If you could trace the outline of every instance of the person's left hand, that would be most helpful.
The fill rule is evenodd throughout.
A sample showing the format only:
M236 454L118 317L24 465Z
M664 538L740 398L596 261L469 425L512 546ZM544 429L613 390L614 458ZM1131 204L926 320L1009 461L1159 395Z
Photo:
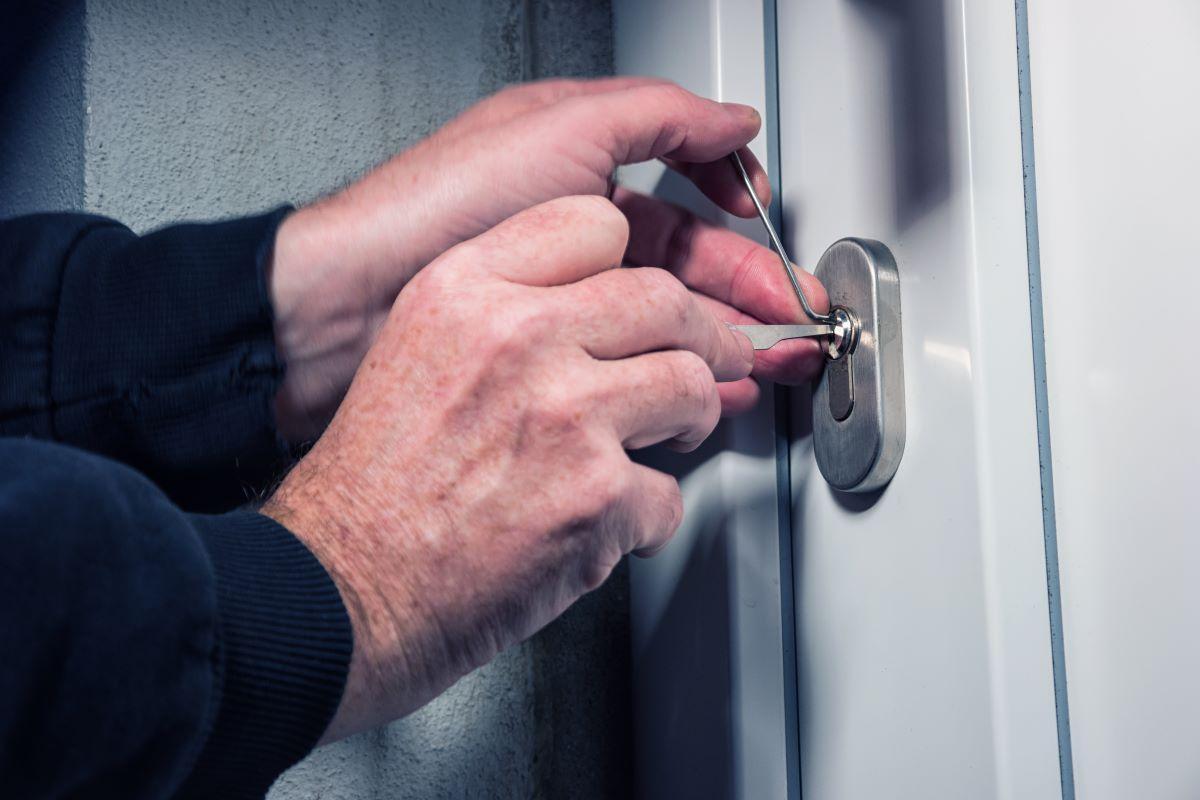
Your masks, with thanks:
M751 107L708 101L665 81L643 78L612 78L590 81L551 81L514 86L478 103L429 138L391 159L345 190L289 216L278 233L270 276L278 343L289 370L277 400L281 433L294 442L314 437L327 423L398 294L417 271L450 247L475 236L521 210L559 196L608 193L630 222L627 262L671 269L723 320L740 323L793 323L804 317L776 256L769 250L732 232L703 223L664 202L613 186L612 175L619 165L659 159L690 179L721 208L740 217L754 216L754 206L726 155L739 149L762 201L769 202L770 189L763 169L744 147L757 133L761 119ZM816 340L791 340L756 355L755 376L791 384L808 380L820 369L822 357ZM753 406L760 390L752 378L720 385L724 412L735 413ZM826 293L815 279L801 272L803 289L816 310L827 309Z

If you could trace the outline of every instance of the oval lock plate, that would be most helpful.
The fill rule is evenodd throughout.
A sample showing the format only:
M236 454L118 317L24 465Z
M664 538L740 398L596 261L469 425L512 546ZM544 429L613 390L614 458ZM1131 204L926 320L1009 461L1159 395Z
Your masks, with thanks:
M846 237L826 249L813 272L827 290L831 306L847 308L856 316L861 326L856 346L838 359L829 361L813 395L813 430L815 455L820 472L831 486L845 492L870 492L887 484L898 469L906 440L900 296L898 272L892 253L879 241Z

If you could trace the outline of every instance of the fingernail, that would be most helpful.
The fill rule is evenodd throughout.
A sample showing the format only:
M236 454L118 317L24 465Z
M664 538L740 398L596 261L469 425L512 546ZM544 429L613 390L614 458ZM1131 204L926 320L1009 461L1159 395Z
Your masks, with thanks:
M723 105L732 112L742 117L751 122L756 126L761 125L761 117L758 111L754 107L738 103L724 103Z

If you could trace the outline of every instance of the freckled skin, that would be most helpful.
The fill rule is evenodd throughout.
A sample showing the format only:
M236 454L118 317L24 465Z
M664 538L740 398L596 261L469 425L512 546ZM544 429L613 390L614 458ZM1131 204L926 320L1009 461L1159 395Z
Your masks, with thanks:
M554 81L511 88L470 109L434 136L386 163L343 192L293 214L279 230L270 275L277 339L289 370L277 402L281 430L293 441L317 441L263 509L303 539L338 583L354 627L355 647L347 688L325 742L389 721L422 705L463 674L536 631L601 582L624 554L654 552L671 538L683 513L676 481L629 460L627 451L660 443L686 451L701 444L722 416L754 405L760 379L798 382L811 378L823 361L813 341L788 342L762 354L724 323L800 322L800 308L772 252L659 201L618 188L605 200L616 165L662 157L729 212L750 217L755 209L724 157L752 138L760 123L752 109L703 100L661 80L624 78L590 82ZM828 301L816 280L801 276L811 302L823 310ZM763 200L770 198L761 166L742 150Z

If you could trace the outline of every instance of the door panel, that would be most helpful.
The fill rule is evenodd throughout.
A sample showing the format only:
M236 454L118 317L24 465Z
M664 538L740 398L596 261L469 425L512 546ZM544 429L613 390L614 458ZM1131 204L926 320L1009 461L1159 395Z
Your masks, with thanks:
M753 145L761 157L776 149L785 238L801 265L811 268L827 245L846 235L878 238L892 249L900 267L908 429L906 452L893 484L873 496L838 496L823 483L812 459L808 392L791 392L789 469L776 470L772 410L722 428L711 448L690 459L663 462L682 476L688 513L676 543L655 559L633 564L632 593L639 793L646 796L859 798L866 797L1052 798L1060 795L1054 664L1044 531L1030 305L1016 27L1012 6L916 0L818 0L772 3L617 0L614 7L618 72L661 74L709 96L752 103L768 112L766 135ZM655 169L624 172L621 178L705 209L704 202ZM793 538L795 606L780 588L780 532ZM783 623L794 611L798 663L787 662ZM798 720L785 713L789 681L799 688ZM790 517L773 513L780 495L792 502Z
M1032 135L1036 156L1041 275L1046 319L1046 372L1063 595L1063 617L1076 780L1081 798L1192 798L1200 796L1200 643L1195 634L1200 596L1200 518L1193 487L1200 472L1200 420L1194 411L1198 389L1193 344L1197 315L1189 306L1200 291L1195 245L1200 177L1200 8L1193 0L1161 0L1136 5L1061 0L1029 5ZM1143 322L1125 335L1112 330L1132 316Z
M781 175L785 225L796 258L811 266L830 243L847 234L879 239L891 248L900 267L908 433L904 458L892 484L875 496L843 496L831 491L816 471L806 430L809 408L796 407L793 459L801 772L805 797L1053 797L1060 789L1033 379L1015 26L1012 5L911 0L812 0L778 6Z

